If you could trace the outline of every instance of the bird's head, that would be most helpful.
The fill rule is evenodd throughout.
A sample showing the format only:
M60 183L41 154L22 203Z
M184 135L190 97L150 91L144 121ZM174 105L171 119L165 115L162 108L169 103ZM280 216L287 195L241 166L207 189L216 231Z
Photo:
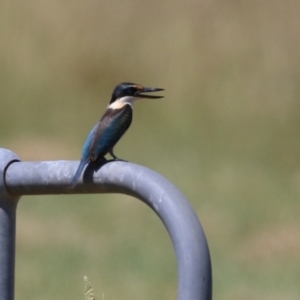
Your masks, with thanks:
M119 103L121 107L123 105L126 103L131 104L135 101L139 99L145 98L150 99L156 99L163 98L163 96L159 96L144 94L147 93L161 91L165 90L161 88L158 88L144 87L138 84L126 82L124 82L118 85L117 85L112 94L111 100L110 101L109 106L113 108L117 108Z

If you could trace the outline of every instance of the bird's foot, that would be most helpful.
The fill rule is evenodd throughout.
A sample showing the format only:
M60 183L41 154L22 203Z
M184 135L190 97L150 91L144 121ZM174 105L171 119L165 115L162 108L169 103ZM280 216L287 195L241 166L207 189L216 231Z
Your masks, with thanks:
M114 156L113 161L117 161L128 162L127 160L122 159L115 157Z
M112 157L114 161L121 161L126 162L128 161L118 158L113 152L113 150L112 150L110 151L109 152L109 153Z

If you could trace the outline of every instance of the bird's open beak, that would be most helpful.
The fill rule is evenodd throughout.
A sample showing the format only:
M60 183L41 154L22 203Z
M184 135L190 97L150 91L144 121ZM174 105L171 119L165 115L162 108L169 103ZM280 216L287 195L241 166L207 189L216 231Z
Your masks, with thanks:
M137 92L136 92L135 96L139 97L140 98L157 99L165 97L163 96L158 96L148 95L142 94L144 93L155 92L159 91L163 91L165 89L159 88L154 88L148 87L144 87L144 88L140 90Z

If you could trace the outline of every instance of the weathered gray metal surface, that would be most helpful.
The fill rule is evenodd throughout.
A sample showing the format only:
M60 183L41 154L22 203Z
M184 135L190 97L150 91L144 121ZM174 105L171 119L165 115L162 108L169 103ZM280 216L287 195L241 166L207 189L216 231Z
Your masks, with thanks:
M16 208L19 197L17 196L12 196L7 193L4 180L4 176L6 169L10 163L19 159L13 152L4 149L0 149L0 160L0 299L6 300L10 300L14 299L14 290L15 246L15 237L16 215Z
M128 194L141 200L153 209L165 225L171 237L175 250L177 259L179 276L179 285L178 300L207 300L212 298L212 280L210 256L206 239L200 223L194 211L185 197L172 183L157 173L147 168L127 162L117 161L106 163L96 170L89 166L74 189L69 188L72 178L78 165L78 161L50 161L46 162L14 162L6 169L5 180L9 193L17 197L23 195L98 193L117 193ZM12 300L12 298L4 298L4 300ZM2 159L0 149L0 160Z

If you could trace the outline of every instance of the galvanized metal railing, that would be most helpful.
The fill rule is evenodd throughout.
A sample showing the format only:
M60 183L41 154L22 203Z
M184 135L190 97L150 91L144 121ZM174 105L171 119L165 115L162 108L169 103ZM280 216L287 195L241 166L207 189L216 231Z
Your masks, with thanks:
M28 195L107 193L118 193L130 195L142 201L155 211L164 224L172 240L175 249L178 266L179 280L178 300L212 300L212 279L210 255L205 235L197 216L185 197L173 184L157 173L144 167L127 162L117 161L106 163L97 170L89 165L74 189L69 188L71 180L78 165L78 161L57 161L21 162L17 155L7 149L0 149L0 300L14 300L15 231L17 203L21 196Z

